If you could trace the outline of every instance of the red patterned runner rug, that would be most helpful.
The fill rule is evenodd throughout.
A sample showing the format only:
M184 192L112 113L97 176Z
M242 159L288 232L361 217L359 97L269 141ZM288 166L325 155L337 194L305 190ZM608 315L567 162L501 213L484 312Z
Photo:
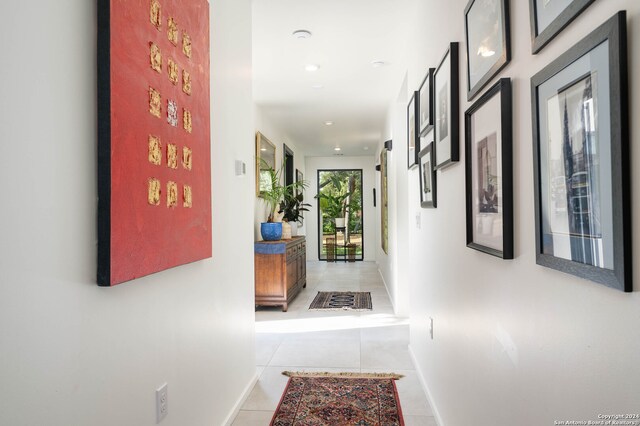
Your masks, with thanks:
M281 400L270 424L272 426L341 426L345 425L362 426L404 426L403 418L395 382L401 375L389 374L342 373L282 372L290 378Z

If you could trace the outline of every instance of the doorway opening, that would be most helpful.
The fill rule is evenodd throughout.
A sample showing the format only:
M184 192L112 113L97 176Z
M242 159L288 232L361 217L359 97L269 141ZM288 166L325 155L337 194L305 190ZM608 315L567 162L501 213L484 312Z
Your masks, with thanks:
M325 261L362 261L364 251L363 212L362 169L337 169L332 170L318 170L318 186L317 190L318 206L318 255L319 259Z
M291 185L294 181L294 154L292 150L285 144L283 144L283 163L285 166L284 175L285 181L285 185Z

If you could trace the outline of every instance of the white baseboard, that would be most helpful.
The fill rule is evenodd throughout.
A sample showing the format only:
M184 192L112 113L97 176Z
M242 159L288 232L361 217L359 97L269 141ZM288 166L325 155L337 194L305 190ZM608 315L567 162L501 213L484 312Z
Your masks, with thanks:
M392 298L389 289L388 284L387 284L381 271L379 265L378 266L378 272L383 282L386 291L394 312L395 313L397 314L396 304L394 298Z
M233 422L238 414L242 406L250 394L253 389L259 378L259 373L258 375L257 369L253 377L249 382L243 391L240 397L237 401L228 417L226 419L223 424L225 426L231 426Z
M424 378L424 375L418 363L415 355L410 344L408 349L415 369L417 373L419 380L427 398L429 404L433 413L435 420L438 426L444 426L444 422L443 422L431 393L427 384Z

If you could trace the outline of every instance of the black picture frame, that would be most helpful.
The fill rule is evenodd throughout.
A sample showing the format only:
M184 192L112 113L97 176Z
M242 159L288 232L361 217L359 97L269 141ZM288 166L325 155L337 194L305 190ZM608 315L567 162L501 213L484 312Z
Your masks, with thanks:
M433 76L436 68L429 68L422 82L418 91L419 93L419 132L420 136L426 135L433 127L434 116L433 101Z
M543 20L538 6L538 0L529 0L531 37L532 43L532 54L536 54L542 50L547 44L561 32L575 19L596 0L564 0L570 2L562 9L557 11L552 15L553 19L540 31L541 21Z
M421 150L419 154L419 162L420 198L422 208L437 208L437 174L434 165L435 158L432 137L429 139L428 136L434 134L430 131L427 135L427 141L432 140L426 144L426 147Z
M509 0L496 0L492 2L481 0L470 0L464 11L467 66L466 84L467 88L467 101L473 99L511 60Z
M532 103L536 238L536 263L626 292L632 291L632 277L629 131L626 12L622 10L531 78ZM562 142L554 150L553 142L558 139Z
M420 108L419 104L420 100L418 91L414 91L412 96L407 106L407 130L408 162L408 168L410 169L414 167L418 164L419 143L419 114Z
M512 144L513 136L512 91L510 78L501 78L465 112L465 167L466 227L467 247L504 259L514 259L513 179L513 151Z
M296 167L295 172L295 179L296 183L303 182L304 180L304 176L302 172L298 169ZM304 211L300 211L300 215L298 221L298 222L301 226L304 225ZM304 190L301 188L296 188L296 194L304 193Z
M459 135L459 43L451 42L434 73L434 139L437 170L445 168L458 161L460 156Z

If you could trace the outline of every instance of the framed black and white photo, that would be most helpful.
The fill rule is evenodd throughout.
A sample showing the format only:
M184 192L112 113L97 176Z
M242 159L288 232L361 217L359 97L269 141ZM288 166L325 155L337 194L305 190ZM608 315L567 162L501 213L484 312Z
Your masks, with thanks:
M623 291L632 291L630 213L630 185L627 66L626 12L620 12L531 78L533 124L536 232L536 259L538 264L581 277Z
M433 147L433 131L429 131L422 141L425 142L426 147L421 150L419 154L419 170L421 202L421 206L424 208L437 208L437 174L434 168L434 161L435 159Z
M513 230L512 113L512 100L511 79L502 78L476 101L465 113L465 146L466 222L467 246L474 249L505 259L513 259L514 253Z
M557 35L565 28L582 12L596 0L529 0L531 30L532 46L532 53L536 54Z
M407 132L408 154L408 168L411 168L417 165L419 146L418 124L419 116L419 92L415 91L407 107Z
M424 136L433 126L433 81L433 76L436 68L430 68L423 80L419 90L419 107L420 117L419 122L420 136Z
M509 0L470 0L465 9L465 26L467 65L467 100L474 98L483 87L487 85L496 74L507 65L510 60L510 35Z
M298 169L296 169L296 176L295 178L297 183L302 182L304 181L304 177L302 172ZM304 223L304 211L299 211L300 215L298 221L298 223L302 226ZM296 194L302 193L304 192L303 188L296 189Z
M434 128L434 139L436 159L436 169L444 168L459 160L459 77L458 42L452 42L434 73Z

